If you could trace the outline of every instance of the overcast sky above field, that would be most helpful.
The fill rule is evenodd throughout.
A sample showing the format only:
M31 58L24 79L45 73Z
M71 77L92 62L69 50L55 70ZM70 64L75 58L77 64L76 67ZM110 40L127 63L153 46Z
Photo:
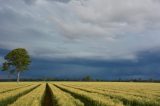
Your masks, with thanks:
M80 78L85 75L90 75L95 78L107 79L130 78L140 78L144 79L153 78L158 79L160 75L160 67L158 67L160 63L160 1L158 0L0 0L0 63L2 64L4 55L11 49L22 47L27 49L32 58L32 64L30 70L22 75L26 77L42 77L46 76L50 77L71 78ZM0 72L0 78L6 77L4 73Z

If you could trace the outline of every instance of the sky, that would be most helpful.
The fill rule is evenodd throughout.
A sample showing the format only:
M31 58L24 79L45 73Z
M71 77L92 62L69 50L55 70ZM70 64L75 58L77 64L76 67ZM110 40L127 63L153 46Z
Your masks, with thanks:
M55 78L81 78L87 75L89 75L95 79L134 79L138 78L145 79L160 79L160 37L160 0L0 0L0 65L5 61L3 58L8 52L16 48L26 48L32 59L32 62L28 71L22 73L22 78L42 78L46 77ZM0 79L6 78L7 74L8 73L0 72Z

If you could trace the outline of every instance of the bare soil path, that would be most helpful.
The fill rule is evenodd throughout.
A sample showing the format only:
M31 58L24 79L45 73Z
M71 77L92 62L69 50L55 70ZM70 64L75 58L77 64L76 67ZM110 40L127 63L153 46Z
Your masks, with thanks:
M53 104L53 100L52 93L48 84L47 82L46 87L43 103L42 106L56 106Z

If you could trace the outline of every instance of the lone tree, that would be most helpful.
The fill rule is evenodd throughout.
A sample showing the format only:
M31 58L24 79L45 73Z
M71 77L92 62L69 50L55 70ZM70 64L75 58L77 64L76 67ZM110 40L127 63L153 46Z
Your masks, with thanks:
M2 69L2 71L9 71L11 73L17 73L17 82L19 82L20 78L20 73L26 70L28 70L28 67L31 62L30 57L27 51L23 48L19 48L15 49L8 53L4 58L6 60L3 64Z

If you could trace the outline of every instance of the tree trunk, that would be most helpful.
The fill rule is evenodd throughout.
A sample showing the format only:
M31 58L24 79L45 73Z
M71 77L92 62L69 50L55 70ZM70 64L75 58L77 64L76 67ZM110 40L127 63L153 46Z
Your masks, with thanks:
M20 80L20 72L18 72L17 75L17 82L21 81Z

